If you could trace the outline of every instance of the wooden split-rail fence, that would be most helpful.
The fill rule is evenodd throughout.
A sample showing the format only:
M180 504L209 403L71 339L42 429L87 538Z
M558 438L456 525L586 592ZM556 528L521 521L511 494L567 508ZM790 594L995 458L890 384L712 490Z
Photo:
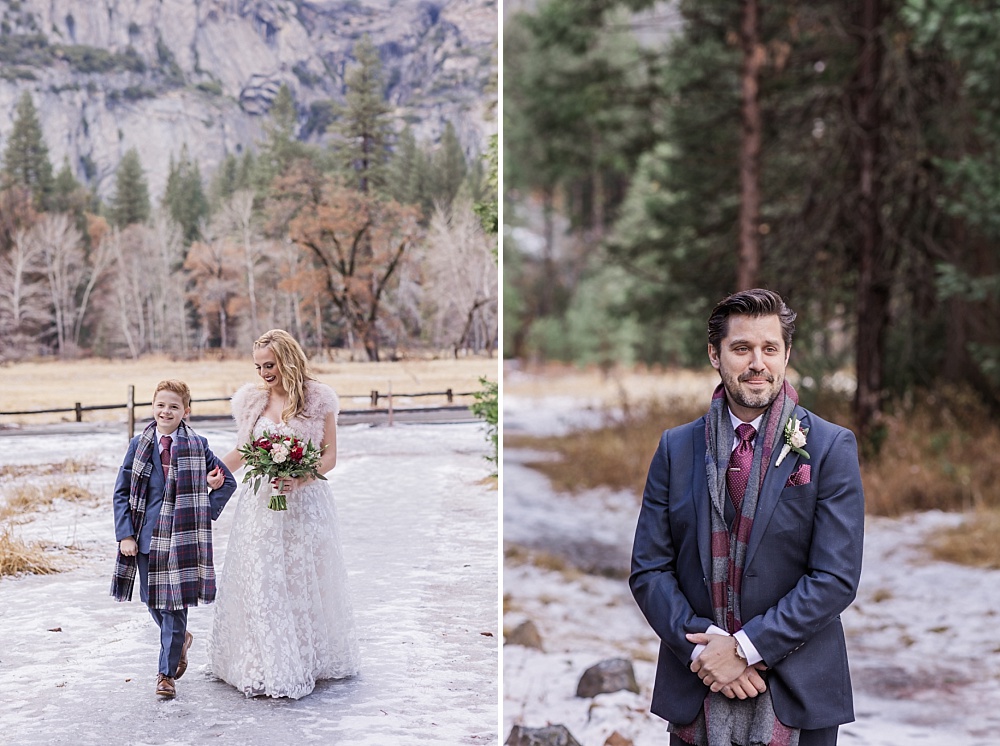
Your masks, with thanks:
M135 402L135 385L127 385L127 401L123 404L97 405L83 406L81 402L74 402L74 407L33 410L8 411L0 412L0 416L20 416L29 415L75 413L75 422L83 422L83 413L93 411L123 409L127 409L127 426L130 438L135 432L135 408L151 406L153 402ZM472 397L477 392L455 392L450 388L440 392L398 393L393 394L391 386L387 392L372 390L370 394L370 410L342 410L342 414L359 414L378 410L380 400L385 400L389 424L393 423L394 398L445 397L448 405L453 405L455 397ZM192 399L191 404L229 401L231 397L216 397L214 398ZM361 398L357 396L341 396L342 399ZM411 412L421 408L406 408Z

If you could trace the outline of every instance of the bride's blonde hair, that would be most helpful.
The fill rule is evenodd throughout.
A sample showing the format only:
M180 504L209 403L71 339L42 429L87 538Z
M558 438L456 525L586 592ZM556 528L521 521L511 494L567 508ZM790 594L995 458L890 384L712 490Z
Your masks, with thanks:
M281 329L273 329L266 332L253 343L253 351L269 347L274 355L278 371L287 395L287 402L281 416L283 422L287 422L290 418L301 415L305 408L305 395L304 384L306 380L314 380L308 372L308 365L304 351L293 336Z

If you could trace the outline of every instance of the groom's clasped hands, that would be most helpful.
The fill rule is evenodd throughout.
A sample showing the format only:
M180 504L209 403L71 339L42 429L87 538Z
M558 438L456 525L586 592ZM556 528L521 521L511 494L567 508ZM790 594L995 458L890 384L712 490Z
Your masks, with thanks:
M705 647L700 654L691 664L690 669L697 674L704 684L714 692L720 692L730 699L742 699L753 698L766 691L766 685L760 672L766 670L766 666L762 663L751 665L737 655L735 640L732 636L719 634L698 633L686 635L688 641Z

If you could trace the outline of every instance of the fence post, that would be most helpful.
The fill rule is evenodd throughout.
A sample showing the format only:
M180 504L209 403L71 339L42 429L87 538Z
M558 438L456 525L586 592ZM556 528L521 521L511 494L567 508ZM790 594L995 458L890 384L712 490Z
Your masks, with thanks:
M82 422L82 406L80 402L75 402L75 417L77 423Z
M391 428L393 425L393 403L392 384L391 379L388 384L388 424Z
M378 404L379 394L378 390L372 390L370 394L371 400L371 406L376 408Z
M134 385L128 385L127 394L127 401L126 405L127 411L127 417L128 437L130 441L134 435L135 419Z
M453 403L453 390L449 387L446 392L447 400L448 405Z

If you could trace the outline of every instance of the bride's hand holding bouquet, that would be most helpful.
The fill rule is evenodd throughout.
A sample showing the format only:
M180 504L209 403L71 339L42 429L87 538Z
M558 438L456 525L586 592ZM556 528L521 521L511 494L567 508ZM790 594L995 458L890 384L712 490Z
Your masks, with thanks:
M280 486L280 480L296 480L300 478L327 479L324 475L319 473L318 468L322 450L310 441L304 441L294 436L269 433L265 431L260 438L245 444L238 449L247 467L242 482L250 482L255 493L264 481L269 481L276 491L271 496L267 507L273 510L287 510L286 497Z

